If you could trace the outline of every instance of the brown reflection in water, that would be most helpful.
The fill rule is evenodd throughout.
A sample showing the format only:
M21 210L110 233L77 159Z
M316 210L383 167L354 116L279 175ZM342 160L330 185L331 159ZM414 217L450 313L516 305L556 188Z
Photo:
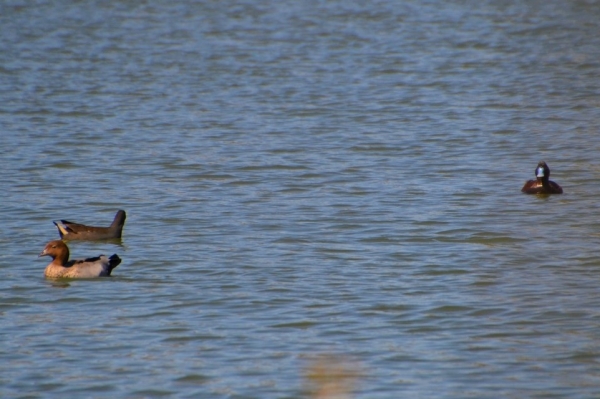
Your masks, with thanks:
M320 355L312 359L304 370L305 384L310 398L319 399L351 399L362 373L357 363L347 357L328 354L326 355Z

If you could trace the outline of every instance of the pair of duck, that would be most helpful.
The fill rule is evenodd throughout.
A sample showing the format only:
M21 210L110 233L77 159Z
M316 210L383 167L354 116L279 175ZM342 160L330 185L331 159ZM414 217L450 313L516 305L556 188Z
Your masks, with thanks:
M111 272L115 268L121 263L121 259L115 254L109 257L102 255L92 258L73 260L69 260L70 255L68 246L61 240L54 240L49 242L39 256L50 256L53 260L46 268L44 274L46 278L93 278L97 277L110 276ZM70 240L96 240L117 239L121 239L122 231L126 217L125 211L119 209L112 223L109 227L101 227L89 226L77 223L70 222L66 220L54 221L54 223L58 229L61 239Z
M50 256L54 260L45 268L45 276L49 278L90 278L106 276L110 276L112 270L121 263L121 259L115 254L109 257L102 255L97 257L80 260L69 260L69 250L66 244L59 239L48 243L39 256ZM63 220L54 222L58 229L61 239L72 240L97 240L121 238L122 231L126 216L125 211L119 210L115 216L113 223L108 227L100 227L88 226ZM521 191L528 194L561 194L564 190L556 183L549 180L550 174L550 169L544 161L540 161L535 170L536 180L530 180L526 182Z

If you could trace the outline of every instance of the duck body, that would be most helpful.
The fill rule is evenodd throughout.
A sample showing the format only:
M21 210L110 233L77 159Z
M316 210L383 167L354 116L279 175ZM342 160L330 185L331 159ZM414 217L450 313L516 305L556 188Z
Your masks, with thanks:
M46 278L92 278L110 276L113 269L121 263L121 259L115 254L109 257L102 255L101 256L78 260L69 260L69 250L66 244L60 240L55 240L49 242L39 256L50 256L53 260L45 269L44 274Z
M100 240L121 238L126 216L125 210L118 210L112 223L109 227L99 227L86 225L72 222L65 220L53 221L59 232L61 239L70 240Z
M549 180L550 170L548 166L544 161L540 161L537 166L535 170L536 180L528 180L522 188L521 191L527 194L562 194L563 190L560 185L553 181Z

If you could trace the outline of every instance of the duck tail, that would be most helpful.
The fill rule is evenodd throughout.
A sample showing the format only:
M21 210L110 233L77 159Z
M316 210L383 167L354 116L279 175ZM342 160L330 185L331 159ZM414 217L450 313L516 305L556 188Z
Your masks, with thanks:
M111 225L111 227L115 228L119 226L123 227L126 218L126 214L124 210L118 210L113 221Z
M57 228L62 239L65 235L67 235L68 234L70 229L63 223L66 221L61 221L54 221L53 222Z
M116 254L114 254L109 257L109 268L108 275L110 275L110 274L114 268L116 268L121 262L121 258Z

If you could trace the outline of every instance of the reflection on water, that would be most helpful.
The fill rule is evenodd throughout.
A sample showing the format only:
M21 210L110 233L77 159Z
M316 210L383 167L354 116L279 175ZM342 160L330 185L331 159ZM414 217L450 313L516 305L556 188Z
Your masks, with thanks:
M354 396L352 394L361 376L361 371L355 362L347 358L331 355L319 355L312 360L305 370L305 381L312 398L319 399L348 399Z

